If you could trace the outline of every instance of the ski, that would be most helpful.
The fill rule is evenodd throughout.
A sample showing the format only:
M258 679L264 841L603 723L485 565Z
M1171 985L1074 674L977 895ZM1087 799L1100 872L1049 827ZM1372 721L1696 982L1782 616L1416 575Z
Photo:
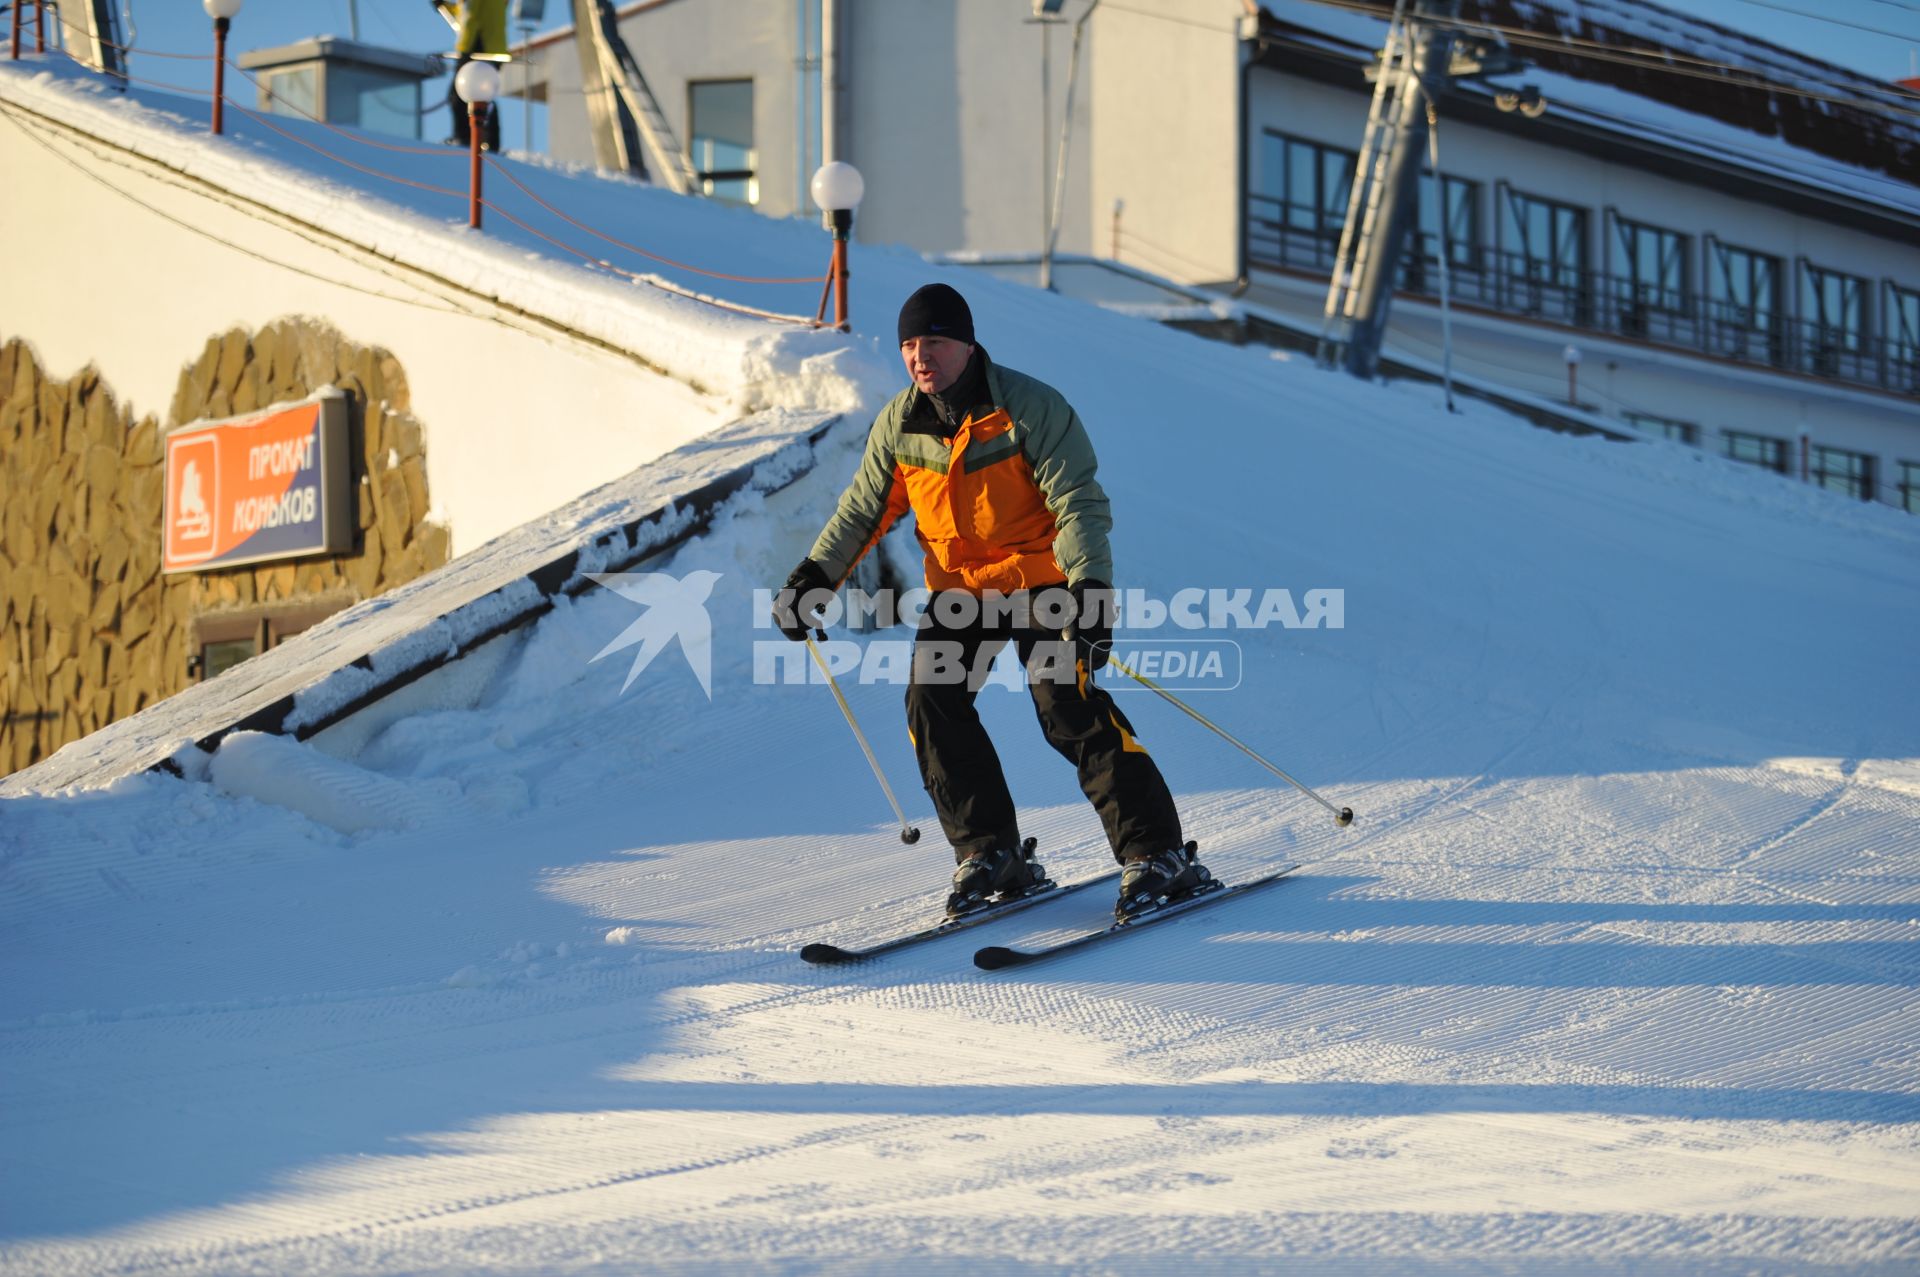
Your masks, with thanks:
M1112 883L1118 875L1111 873L1067 885L1050 882L1024 895L976 910L923 929L891 938L866 947L849 949L823 942L809 943L799 954L804 961L814 964L835 964L867 959L1006 917L1037 904L1062 897L1098 883Z
M1288 863L1260 877L1230 886L1218 886L1103 928L1083 933L1056 944L1032 950L993 946L980 949L974 955L975 966L985 970L995 970L1028 963L1085 947L1099 941L1119 936L1186 913L1204 906L1245 894L1288 877L1301 867L1296 863Z

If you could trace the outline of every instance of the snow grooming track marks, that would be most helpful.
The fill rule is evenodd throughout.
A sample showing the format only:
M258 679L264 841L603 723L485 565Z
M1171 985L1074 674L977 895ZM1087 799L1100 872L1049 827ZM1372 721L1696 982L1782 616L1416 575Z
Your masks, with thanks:
M426 826L348 835L184 781L143 775L105 792L0 803L0 1269L59 1273L746 1272L1375 1272L1605 1275L1910 1273L1920 1261L1920 1008L1909 953L1920 908L1920 805L1865 778L1920 757L1920 730L1903 702L1920 615L1920 524L1689 451L1547 437L1477 405L1446 415L1430 387L1369 387L856 244L864 296L898 298L937 275L962 287L995 354L1060 386L1098 437L1128 587L1344 587L1348 628L1245 635L1246 679L1221 717L1364 817L1342 834L1225 765L1205 735L1127 702L1223 880L1284 858L1310 866L1290 887L1028 975L971 971L946 944L830 971L794 961L806 939L848 944L923 918L952 866L896 840L842 782L862 762L820 686L749 687L750 588L781 580L854 465L858 431L836 431L815 474L760 502L746 493L657 569L720 571L714 700L668 662L618 697L623 670L586 659L632 618L621 599L589 591L544 616L479 704L402 719L355 760L422 795L498 768L527 784L526 809L495 816L451 806ZM980 697L1023 813L1062 882L1112 870L1097 822L1016 694ZM870 415L900 378L885 332L838 343L832 370L767 353L766 401ZM745 240L807 232L609 182L601 206ZM1107 914L1095 892L983 926L981 941L1018 946ZM894 687L847 686L893 779L913 777ZM195 141L238 163L253 145ZM1167 448L1167 422L1205 421Z

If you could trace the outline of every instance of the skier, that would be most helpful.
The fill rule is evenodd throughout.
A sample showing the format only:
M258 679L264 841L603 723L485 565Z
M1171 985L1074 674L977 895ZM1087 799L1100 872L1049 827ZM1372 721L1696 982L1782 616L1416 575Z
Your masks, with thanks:
M457 7L451 0L432 0L434 6L456 30L456 72L478 56L501 57L509 53L507 29L508 0L461 0ZM469 109L450 80L447 100L452 114L453 131L446 142L465 149L471 145ZM498 104L490 104L487 110L483 148L498 154L501 144L500 114Z
M976 341L970 309L957 290L936 282L909 296L898 318L899 349L912 383L881 411L870 430L861 464L807 558L793 570L775 601L775 618L786 637L802 642L839 585L899 516L912 509L932 598L917 633L905 707L919 771L958 862L946 911L955 916L1045 884L1045 873L1022 845L1013 798L974 702L995 652L1014 643L1048 743L1071 762L1123 869L1116 917L1124 918L1190 894L1212 878L1183 842L1179 817L1166 782L1112 698L1089 677L1107 663L1113 623L1109 502L1097 480L1095 451L1080 418L1058 392L1035 378L996 364Z

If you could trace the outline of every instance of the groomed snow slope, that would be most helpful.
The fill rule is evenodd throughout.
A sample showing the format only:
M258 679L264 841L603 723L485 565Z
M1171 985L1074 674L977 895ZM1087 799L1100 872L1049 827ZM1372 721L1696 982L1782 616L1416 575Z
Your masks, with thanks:
M948 867L938 846L903 847L825 688L754 685L752 589L777 584L817 530L860 441L850 429L819 471L654 567L714 573L711 701L673 649L621 693L630 653L592 660L639 612L613 592L589 593L488 654L477 705L451 687L367 739L285 747L308 817L204 783L152 776L0 803L0 1268L15 1273L938 1272L1898 1273L1920 1266L1920 675L1920 524L1677 447L1569 440L1475 407L1448 417L1429 387L1375 387L882 251L854 259L866 322L819 393L885 395L892 309L911 286L944 275L966 289L995 358L1058 383L1090 423L1114 505L1120 582L1165 599L1182 587L1344 589L1345 628L1246 632L1241 686L1192 698L1208 713L1360 816L1347 832L1171 710L1132 692L1125 703L1214 867L1230 879L1276 856L1306 864L1289 884L1056 964L987 976L968 954L1098 922L1102 889L864 968L810 969L794 955L805 940L876 937L936 909ZM1047 865L1072 880L1107 867L1096 823L1018 693L989 688L981 702ZM913 818L928 826L891 685L846 688ZM370 811L395 828L340 832ZM758 228L716 212L730 239Z

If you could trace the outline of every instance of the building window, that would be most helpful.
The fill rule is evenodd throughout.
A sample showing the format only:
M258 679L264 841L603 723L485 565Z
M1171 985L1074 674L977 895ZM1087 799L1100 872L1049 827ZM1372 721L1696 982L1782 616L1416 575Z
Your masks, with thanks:
M313 120L319 118L318 85L318 72L313 66L277 71L266 78L266 87L270 94L267 110L271 113Z
M1813 445L1809 451L1809 479L1820 486L1862 500L1872 500L1874 495L1874 458L1870 455L1822 445Z
M1757 466L1782 474L1788 473L1788 456L1786 440L1728 430L1724 432L1725 455L1736 461Z
M751 80L696 82L689 85L690 159L704 195L728 202L751 205L759 203L759 192L753 136L753 84Z
M1622 415L1628 423L1644 433L1693 446L1698 445L1699 427L1694 423L1637 412L1627 412Z
M1902 508L1909 513L1920 514L1920 462L1903 461L1899 463L1901 475L1899 490Z
M1510 309L1576 324L1585 324L1587 312L1587 210L1504 188L1500 226L1501 268Z
M1291 240L1305 240L1314 264L1330 267L1335 257L1346 216L1357 156L1353 151L1301 139L1266 130L1262 140L1262 173L1269 197L1278 203L1276 229L1281 239L1281 261L1290 263L1294 255L1287 252Z
M1416 292L1436 292L1438 288L1438 254L1443 240L1450 272L1456 277L1462 273L1474 273L1480 270L1480 183L1445 175L1440 192L1436 192L1434 175L1429 171L1421 174L1415 243L1409 247L1404 264L1404 286Z
M1430 260L1436 259L1435 244L1444 235L1448 263L1453 269L1478 270L1480 242L1480 182L1447 176L1442 179L1443 197L1436 197L1433 173L1427 172L1421 176L1419 223L1422 256Z
M1784 364L1781 336L1781 259L1708 239L1706 320L1708 350L1717 354L1775 366Z
M1856 375L1868 348L1867 305L1867 280L1803 262L1801 270L1801 317L1804 342L1803 365L1806 370L1822 376Z
M1612 219L1614 248L1619 264L1609 283L1619 329L1630 336L1646 336L1653 327L1651 316L1670 317L1687 313L1691 309L1690 267L1690 236L1617 217ZM1670 321L1660 329L1670 333Z
M196 617L191 630L189 673L203 682L244 661L276 646L350 605L350 599L329 600L323 596L313 602L276 604L268 608Z
M1910 393L1920 393L1920 290L1909 289L1888 282L1885 303L1885 325L1887 337L1888 379L1889 388Z

